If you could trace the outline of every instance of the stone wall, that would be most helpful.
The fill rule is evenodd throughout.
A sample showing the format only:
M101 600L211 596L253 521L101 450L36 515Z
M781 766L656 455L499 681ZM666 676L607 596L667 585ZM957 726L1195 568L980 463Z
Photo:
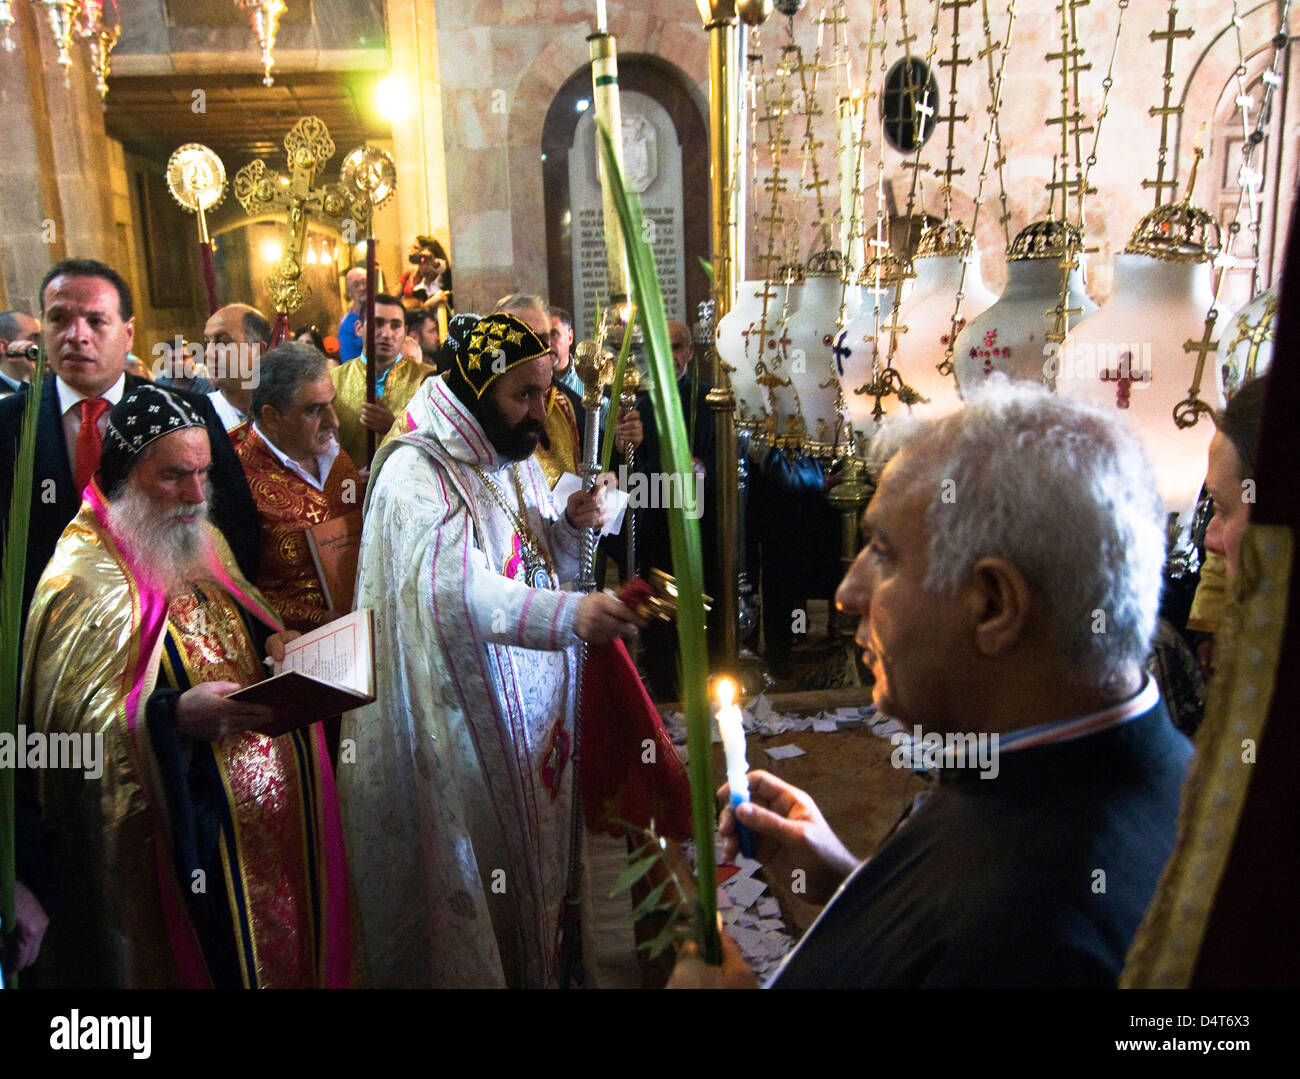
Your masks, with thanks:
M30 4L15 4L14 52L0 51L0 110L6 118L7 145L0 159L0 305L37 312L39 281L52 262L71 255L117 261L120 247L115 226L110 151L104 128L101 104L79 45L66 84L47 27L38 25Z
M440 0L436 5L447 155L450 228L459 307L479 310L508 290L547 290L539 145L545 111L564 81L589 62L585 38L593 25L595 0ZM1090 180L1098 190L1086 203L1088 238L1099 249L1091 256L1090 292L1102 299L1110 290L1110 262L1155 200L1140 182L1155 175L1159 122L1147 112L1161 97L1164 44L1147 36L1166 25L1168 5L1161 0L1133 0L1125 11L1109 103ZM1047 212L1046 187L1060 146L1059 127L1048 127L1046 118L1060 112L1059 67L1044 56L1060 48L1060 21L1052 3L1018 4L1000 112L1011 235ZM1185 103L1184 117L1172 124L1168 168L1185 184L1194 139L1202 119L1231 119L1232 101L1223 95L1238 61L1230 5L1221 0L1186 0L1178 6L1178 26L1196 28L1194 37L1175 41L1173 104ZM698 89L702 106L707 94L707 40L691 0L664 0L654 5L610 0L610 27L622 52L655 52L681 67ZM960 55L975 61L959 70L958 108L970 118L957 127L955 166L966 170L952 185L953 215L968 224L972 218L988 120L987 68L977 55L985 42L977 5L963 10ZM1080 76L1084 112L1095 118L1115 36L1115 4L1095 3L1079 9L1079 32L1091 69ZM997 176L989 172L978 231L986 282L999 289L1005 276ZM1264 58L1260 52L1276 29L1276 5L1240 0L1243 50L1254 78ZM1284 224L1289 210L1298 109L1285 107L1279 91L1278 121L1285 157L1274 171L1278 201L1273 220ZM1224 188L1236 168L1223 161L1224 144L1211 127L1196 201L1219 214ZM850 2L847 38L852 47L854 86L863 81L872 5ZM911 184L906 155L885 149L887 211L903 212ZM795 254L805 259L814 245L812 200L795 195L787 203L798 222L787 238ZM772 17L758 33L758 49L770 71L789 32L786 18ZM748 231L748 276L756 276L766 233L758 217L767 205L751 196ZM830 179L829 198L836 199L835 131L829 122L818 122L819 164ZM817 44L817 3L810 3L793 22L795 38L810 58ZM918 52L928 48L935 4L907 6ZM922 178L914 208L942 215L941 182L931 174ZM903 57L897 2L890 2L885 57L888 65ZM922 152L922 165L943 167L946 130L939 130ZM951 54L951 13L942 13L935 61ZM991 30L1000 41L1005 25L1005 3L990 3ZM750 190L757 190L771 163L761 145ZM865 158L873 180L880 137L874 132ZM942 112L947 108L948 74L936 64ZM786 163L799 174L798 131ZM867 199L867 218L874 220L875 194ZM1280 269L1272 258L1265 277Z
M595 0L437 0L437 16L448 174L447 183L457 304L460 309L484 311L499 297L511 291L546 292L548 288L540 148L543 123L554 95L571 75L590 64L586 38L593 28ZM651 52L671 60L698 88L702 107L707 94L707 43L693 2L671 0L658 4L610 3L610 28L622 53Z

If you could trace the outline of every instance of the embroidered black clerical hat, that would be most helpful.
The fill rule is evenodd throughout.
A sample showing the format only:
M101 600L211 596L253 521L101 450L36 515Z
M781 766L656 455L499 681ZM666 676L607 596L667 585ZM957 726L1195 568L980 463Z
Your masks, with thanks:
M107 493L111 493L127 476L132 466L146 447L157 439L186 428L207 426L190 403L164 387L148 384L129 389L111 411L103 440L100 467L100 486Z
M480 399L494 380L514 367L549 353L549 345L524 323L511 314L499 312L480 319L471 326L459 325L460 315L449 329L454 332L454 363L448 376L450 380L462 382L472 390L475 397Z

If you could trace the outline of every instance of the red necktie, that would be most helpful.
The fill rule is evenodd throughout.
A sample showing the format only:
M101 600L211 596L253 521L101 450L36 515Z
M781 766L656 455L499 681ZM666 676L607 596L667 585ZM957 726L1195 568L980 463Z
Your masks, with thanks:
M86 487L99 467L102 450L102 438L97 421L110 406L109 402L101 398L81 400L81 421L76 443L76 472L75 479L79 496Z

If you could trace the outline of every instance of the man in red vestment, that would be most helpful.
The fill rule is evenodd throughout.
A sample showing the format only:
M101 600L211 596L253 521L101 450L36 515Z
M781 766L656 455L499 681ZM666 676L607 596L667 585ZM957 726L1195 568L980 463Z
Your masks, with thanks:
M312 346L289 341L271 350L262 358L261 376L251 401L252 426L237 451L258 509L261 551L258 585L289 628L309 631L352 609L352 595L326 595L306 535L313 526L355 513L359 529L362 482L354 463L337 441L338 419L333 407L335 391L327 358Z

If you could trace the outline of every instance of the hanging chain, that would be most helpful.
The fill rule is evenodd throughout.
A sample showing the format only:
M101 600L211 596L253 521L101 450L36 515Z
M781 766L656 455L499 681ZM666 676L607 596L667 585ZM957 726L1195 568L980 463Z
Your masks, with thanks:
M1217 349L1219 342L1212 337L1230 271L1235 261L1232 251L1234 241L1239 232L1243 206L1249 203L1252 240L1252 295L1258 272L1258 236L1260 207L1255 197L1254 184L1260 180L1251 162L1254 151L1266 139L1266 127L1271 118L1272 93L1282 80L1277 67L1283 49L1286 45L1290 0L1283 0L1279 30L1272 39L1273 55L1262 77L1264 86L1255 128L1244 139L1242 164L1239 174L1240 189L1237 203L1222 246L1215 259L1219 275L1201 338L1184 341L1184 352L1197 354L1194 375L1187 397L1174 406L1173 415L1176 424L1181 430L1194 426L1202 414L1211 412L1212 408L1200 399L1200 390L1209 351ZM1238 85L1238 94L1235 102L1241 110L1244 135L1249 126L1250 99L1244 87L1245 67L1241 36L1241 20L1234 0L1232 24L1237 32L1238 64L1235 74ZM1204 151L1197 147L1193 167L1193 184L1196 165ZM1186 199L1191 200L1192 188L1190 182Z
M1082 172L1078 174L1076 233L1065 228L1061 263L1061 282L1056 306L1045 313L1053 317L1053 325L1046 335L1047 344L1056 346L1048 363L1052 363L1070 328L1070 316L1082 312L1082 308L1072 308L1069 304L1069 285L1074 270L1081 266L1081 257L1098 249L1086 247L1086 196L1097 190L1089 185L1091 170L1096 163L1101 131L1109 110L1109 96L1114 84L1114 70L1123 24L1124 14L1129 5L1129 0L1117 0L1116 26L1106 73L1102 80L1102 97L1096 118L1092 126L1093 140L1089 155L1084 159ZM1050 192L1055 189L1049 183L1049 209L1052 201ZM1068 224L1068 216L1062 220Z
M923 88L914 82L911 45L916 36L908 33L905 0L900 0L900 13L903 35L899 42L905 49L905 77L904 92L906 100L912 104L914 119L919 114L919 122L914 120L914 130L917 144L912 160L903 162L902 167L912 170L904 218L910 228L917 200L919 178L925 167L920 162L927 123L931 125L937 108L930 98L929 78L924 84L924 100L918 102L918 90ZM924 55L924 62L927 69L936 53L942 0L935 0L929 47Z
M968 114L957 114L958 88L958 79L961 68L972 63L971 58L960 56L960 18L962 9L973 5L977 0L944 0L941 6L952 10L952 30L951 55L939 59L938 66L949 68L948 114L935 117L935 123L944 122L947 127L947 143L944 169L933 169L934 174L942 179L943 220L948 221L952 216L952 177L964 174L965 169L954 165L956 150L955 134L958 123L963 123L969 119Z
M784 155L790 141L785 132L786 119L793 107L790 85L791 70L785 59L793 45L793 23L791 19L787 24L788 42L782 47L780 59L773 74L760 82L764 107L763 121L768 131L767 143L772 169L762 184L769 198L768 215L759 219L767 224L765 252L760 259L764 282L760 320L757 327L747 327L742 332L747 359L751 340L757 336L757 354L754 360L756 381L766 389L769 403L767 425L769 435L777 434L772 424L779 412L775 391L778 386L789 383L771 371L765 357L773 320L770 302L775 295L769 284L778 277L790 223L784 212L784 196L788 191L788 181L782 170ZM773 363L779 365L781 361L778 353ZM775 98L771 90L774 83L776 87Z
M1000 48L993 40L989 9L989 0L982 0L982 27L985 45L979 56L986 60L990 104L989 109L992 114L992 131L995 159L993 164L997 172L1001 210L999 221L1003 229L1006 248L1011 244L1010 223L1012 215L1008 205L1007 189L1004 170L1008 160L1003 151L1000 130L1000 111L1002 75L1006 54L1010 44L1011 29L1014 18L1014 0L1007 7L1007 34L1001 46L1003 61L995 68L994 55Z
M1251 297L1257 293L1259 282L1259 255L1262 208L1258 193L1258 186L1264 177L1253 167L1252 159L1257 149L1267 138L1266 128L1271 120L1272 99L1282 79L1278 66L1288 39L1289 10L1292 0L1282 0L1279 28L1271 40L1273 53L1268 66L1261 76L1262 90L1255 123L1252 130L1250 115L1253 106L1245 82L1247 71L1241 34L1242 21L1238 13L1237 0L1233 0L1233 13L1231 23L1235 30L1238 64L1234 74L1239 88L1235 101L1241 113L1243 143L1242 162L1238 175L1239 195L1228 229L1229 237L1223 248L1220 282L1216 295L1216 307L1222 295L1222 285L1235 242L1241 230L1242 210L1247 209L1246 219L1251 248Z
M990 79L990 102L986 109L990 118L988 128L984 134L984 153L978 178L970 230L972 249L970 257L962 259L954 309L946 342L944 358L936 365L940 375L955 375L954 355L956 338L961 328L960 311L965 297L964 284L970 261L975 258L975 241L980 211L984 200L983 191L988 174L989 160L994 144L1001 104L1003 74L1009 53L1015 18L1015 0L1008 3L1005 35L1001 45L997 46L986 36L986 49L992 70L992 50L1001 49L995 76ZM984 0L984 24L986 35L989 31L987 0ZM1002 197L1005 210L1006 200L1004 187ZM997 158L1002 159L1000 145ZM1000 163L998 170L1001 178Z
M824 15L817 20L818 30L816 46L811 66L807 63L799 46L791 44L799 59L795 69L799 73L803 104L804 131L801 152L802 164L801 177L803 190L812 193L815 199L816 226L821 236L819 251L834 247L831 235L831 224L827 216L823 188L830 182L821 176L819 161L824 142L817 139L814 127L815 119L822 114L816 98L818 77L823 68L822 59L824 31L827 21Z
M1182 117L1183 105L1170 105L1172 99L1174 72L1174 51L1176 40L1180 38L1191 38L1194 32L1192 27L1176 27L1176 0L1170 0L1166 30L1151 30L1148 36L1151 41L1165 40L1165 63L1163 75L1163 100L1161 105L1151 107L1148 111L1151 116L1159 116L1161 120L1161 132L1157 158L1157 169L1155 180L1143 179L1142 188L1154 189L1154 209L1173 201L1177 190L1177 174L1165 181L1165 175L1169 143L1169 123L1172 116ZM1171 190L1170 198L1166 201L1162 192L1167 188Z

